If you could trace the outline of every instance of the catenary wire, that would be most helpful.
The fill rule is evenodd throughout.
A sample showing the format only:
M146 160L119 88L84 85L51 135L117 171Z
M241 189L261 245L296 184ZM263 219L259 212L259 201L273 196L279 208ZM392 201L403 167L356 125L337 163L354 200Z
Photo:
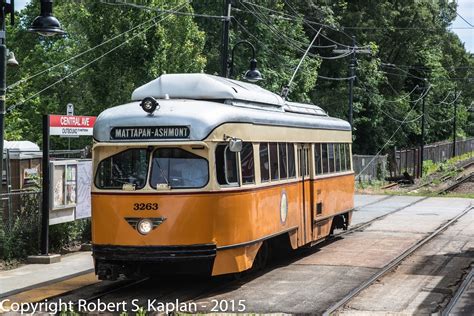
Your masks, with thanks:
M187 16L196 17L210 18L223 20L227 18L228 17L222 16L211 15L203 14L192 13L186 12L182 12L174 10L169 10L153 7L131 3L118 1L110 2L103 0L101 0L101 3L114 6L126 6L135 8L143 10L159 12L160 13L166 13L170 14Z
M397 134L400 129L404 124L400 124L393 134L391 136L385 143L377 153L361 171L356 175L355 179L357 180L364 171L374 162L376 158L378 158L380 154L391 141L396 134ZM407 114L404 121L408 119L408 117L415 107L416 105L416 103L415 102ZM430 90L431 86L429 86L427 90L428 91Z

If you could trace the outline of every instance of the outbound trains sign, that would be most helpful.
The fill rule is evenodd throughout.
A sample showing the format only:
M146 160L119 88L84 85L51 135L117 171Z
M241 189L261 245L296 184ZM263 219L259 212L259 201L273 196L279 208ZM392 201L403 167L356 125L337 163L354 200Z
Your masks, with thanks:
M134 127L116 127L111 130L111 139L120 140L129 140L148 139L146 140L155 139L188 139L190 135L190 128L187 126L136 126Z
M93 127L97 118L93 116L83 116L61 115L49 115L50 135L69 136L89 136L93 135Z

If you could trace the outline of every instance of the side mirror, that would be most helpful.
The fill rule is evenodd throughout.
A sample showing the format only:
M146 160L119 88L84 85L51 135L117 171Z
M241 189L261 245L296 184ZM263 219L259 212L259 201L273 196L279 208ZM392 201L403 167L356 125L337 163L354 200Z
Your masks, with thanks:
M243 143L241 139L234 138L230 138L232 139L229 139L229 143L228 147L231 152L239 152L243 149L242 148Z

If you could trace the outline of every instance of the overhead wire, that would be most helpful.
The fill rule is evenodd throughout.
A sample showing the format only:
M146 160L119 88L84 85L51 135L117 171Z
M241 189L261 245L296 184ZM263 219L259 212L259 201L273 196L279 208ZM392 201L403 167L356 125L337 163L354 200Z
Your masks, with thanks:
M345 77L328 77L320 75L319 75L316 77L327 80L340 81L349 80L357 78L357 76L353 75L355 76Z
M7 113L12 111L19 106L20 106L37 96L43 92L49 89L70 77L97 61L116 50L147 31L161 22L170 16L169 14L161 19L156 21L162 15L155 17L150 20L155 22L154 23L122 42L108 51L77 69L53 83L44 88L23 100L21 102L11 106L7 109ZM175 8L175 10L180 9L186 5L182 4Z
M179 15L195 17L210 18L218 19L222 20L228 17L223 16L215 15L200 14L185 12L179 12L181 11L163 9L132 3L119 1L109 2L105 0L101 0L100 2L104 4L115 6L126 6L135 8L149 11L153 11L161 13L165 13Z
M287 13L271 9L266 7L246 0L242 0L241 3L246 3L254 7L258 8L274 13L278 14L278 17L287 19L292 20L302 18L297 16L291 15ZM340 29L330 25L318 22L312 21L304 18L302 19L307 25L311 25L311 24L330 29L339 32L347 37L352 40L351 36ZM350 45L346 45L326 37L323 33L321 36L334 43L340 46L348 48L353 47ZM289 5L293 10L295 12L298 14L294 8ZM247 8L251 14L252 11ZM287 6L289 4L286 2ZM367 47L369 46L364 46Z
M306 51L302 48L303 44L305 47L307 44L299 41L287 36L275 27L266 21L262 13L258 8L262 6L257 6L256 10L254 11L251 10L242 3L242 4L247 10L250 13L258 20L273 34L278 38L287 43L289 47L299 52L304 53ZM319 54L308 53L308 57L309 56L313 58L317 58L329 60L333 60L337 59L344 58L352 54L351 50L349 52L345 53L335 56L323 56ZM310 47L315 48L319 46L317 46L313 45ZM319 36L323 36L322 32Z
M356 176L355 179L357 180L364 171L379 157L381 153L390 142L404 124L400 124L395 131L390 137L384 144L377 153L368 163ZM408 118L408 117L415 107L416 106L416 102L411 108L405 117L406 118L402 121L405 122ZM427 90L429 91L430 87L430 85Z

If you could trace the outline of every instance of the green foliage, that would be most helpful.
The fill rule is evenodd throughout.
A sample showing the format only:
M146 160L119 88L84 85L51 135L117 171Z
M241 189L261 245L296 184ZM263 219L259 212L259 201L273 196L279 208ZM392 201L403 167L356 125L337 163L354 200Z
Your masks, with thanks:
M427 78L431 88L426 98L426 143L450 138L452 134L452 119L454 112L454 90L462 93L456 102L458 106L458 136L474 135L474 112L467 111L474 100L474 91L466 78L474 77L474 61L457 36L447 28L456 16L456 2L443 0L396 1L320 1L263 0L259 1L238 1L233 4L230 39L230 49L240 40L248 40L256 46L258 65L265 79L260 85L277 93L287 84L306 49L322 23L323 28L296 76L289 95L289 100L319 104L333 116L346 119L348 111L348 82L327 80L317 75L336 78L348 76L349 57L333 59L334 42L351 47L354 35L358 46L369 46L373 55L358 54L354 92L354 153L374 154L388 142L386 150L394 146L407 147L419 144L421 104L416 102L422 92L413 89L427 84L422 78ZM18 16L16 25L8 28L8 45L15 53L22 67L8 71L7 80L9 84L20 81L8 90L7 107L18 105L6 115L6 139L25 139L41 142L41 114L46 113L64 113L67 102L74 103L77 114L97 115L106 108L127 102L134 88L164 73L195 72L219 73L221 65L222 19L165 14L124 5L112 5L97 1L80 1L58 0L54 2L54 12L68 33L65 37L39 38L25 30L38 12L39 0L34 0ZM139 3L152 8L171 9L219 16L223 14L223 2L210 0L188 2L184 0L146 0ZM245 45L235 49L235 78L240 79L248 66L251 53ZM82 52L84 54L29 80L25 79ZM53 139L53 148L66 148L67 139ZM73 143L77 149L90 143L90 138L81 138ZM145 24L109 42L112 38L143 23ZM102 45L91 51L86 50Z
M425 160L423 163L423 175L426 176L427 176L437 171L438 169L438 165L432 162L434 161L431 160Z
M4 238L2 257L0 259L8 260L25 258L29 255L36 254L39 252L39 246L41 221L39 212L40 206L38 197L39 193L37 194L29 194L21 197L21 201L22 205L19 211L13 214L13 218L9 219L11 226L5 223L6 232Z

